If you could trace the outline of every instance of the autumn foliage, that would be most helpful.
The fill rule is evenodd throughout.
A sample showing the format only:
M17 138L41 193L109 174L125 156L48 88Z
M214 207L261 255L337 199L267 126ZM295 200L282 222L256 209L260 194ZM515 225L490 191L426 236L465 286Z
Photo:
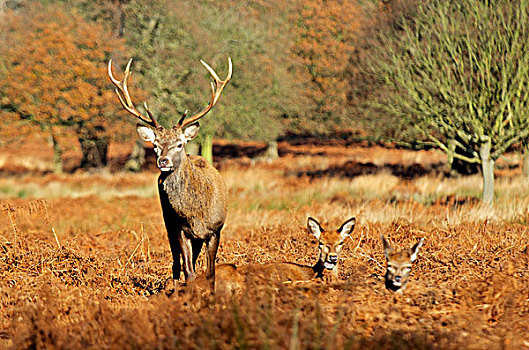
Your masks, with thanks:
M22 125L37 127L47 133L55 143L56 161L61 160L61 135L67 133L76 134L83 154L82 167L105 165L106 148L118 128L115 116L124 116L105 75L105 66L109 58L115 58L116 66L126 64L128 57L134 57L133 97L138 105L146 99L162 124L174 124L177 118L185 109L200 110L208 97L202 80L199 59L204 59L215 68L223 65L227 56L231 56L235 66L233 84L224 97L224 107L216 111L215 121L202 125L202 134L217 137L274 141L286 132L327 134L350 123L351 115L348 100L350 69L350 58L356 47L356 38L363 14L359 3L339 0L293 2L253 0L243 3L235 1L215 2L205 0L194 2L159 0L148 3L133 1L96 1L78 0L70 2L56 0L39 5L33 10L34 2L21 1L17 7L9 5L4 15L2 39L5 48L0 55L0 110L3 116L2 128L19 131ZM131 139L135 134L129 129L125 134ZM148 98L141 92L142 88L150 94Z
M75 133L83 151L85 166L103 166L106 161L106 152L111 131L117 129L118 125L115 115L118 108L106 75L106 63L113 53L123 51L122 42L113 37L97 24L85 22L77 13L65 13L56 6L47 9L39 8L28 13L13 13L5 17L7 21L4 25L7 29L6 46L2 56L3 63L6 68L5 78L1 80L1 88L5 96L2 101L4 108L13 112L12 116L22 122L29 122L52 134L57 141L55 135L63 133Z
M306 83L303 90L311 104L311 113L315 118L332 119L335 123L346 110L349 87L349 60L355 49L355 40L361 21L361 10L355 2L340 0L312 0L300 2L298 11L295 15L297 19L297 39L293 46L292 51L301 61L298 73Z

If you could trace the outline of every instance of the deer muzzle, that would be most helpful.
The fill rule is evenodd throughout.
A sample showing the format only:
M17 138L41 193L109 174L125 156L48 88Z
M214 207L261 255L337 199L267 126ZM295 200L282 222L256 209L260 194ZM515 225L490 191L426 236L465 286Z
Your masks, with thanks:
M403 280L402 276L397 275L397 276L394 277L393 283L395 286L399 286L401 285Z
M172 160L168 157L164 156L157 158L157 164L158 168L162 171L172 171L173 169L173 164Z
M327 269L332 270L336 265L338 261L338 256L336 255L329 255L324 263L324 267Z

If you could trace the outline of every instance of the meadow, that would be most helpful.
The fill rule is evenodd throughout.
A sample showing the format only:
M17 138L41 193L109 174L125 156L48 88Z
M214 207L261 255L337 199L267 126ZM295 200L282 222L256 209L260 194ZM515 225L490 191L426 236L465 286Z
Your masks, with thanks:
M493 208L480 203L481 176L446 177L444 154L434 151L413 151L365 145L280 145L280 159L257 162L245 157L216 159L229 191L229 211L216 262L242 265L280 261L288 261L311 265L317 260L317 241L307 233L306 222L308 215L318 219L326 229L337 228L347 217L356 216L357 224L341 255L339 281L302 281L294 283L250 283L238 294L228 297L191 293L172 293L166 288L171 272L171 255L156 192L156 169L134 174L109 172L54 175L47 172L48 160L36 151L31 157L4 154L0 162L4 171L0 181L0 306L0 348L121 349L125 348L300 349L529 349L529 180L521 178L520 157L510 153L497 163L495 190L496 200ZM379 235L383 234L397 247L409 247L422 237L426 239L413 268L410 282L403 296L384 289L385 260ZM204 271L205 259L201 254L197 269Z

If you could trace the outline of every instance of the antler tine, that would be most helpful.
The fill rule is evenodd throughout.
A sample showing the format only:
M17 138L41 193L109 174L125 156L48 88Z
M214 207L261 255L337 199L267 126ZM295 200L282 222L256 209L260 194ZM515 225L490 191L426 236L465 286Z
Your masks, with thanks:
M232 62L230 57L228 57L228 73L227 77L223 80L221 80L212 68L205 62L202 59L201 62L208 71L212 76L215 82L211 82L212 95L209 105L197 114L184 121L182 118L177 125L177 127L184 127L196 121L201 118L210 111L217 102L224 88L230 80L232 76Z
M155 118L151 112L146 102L144 102L144 107L148 114L150 118L153 121L154 125L153 126L157 128L160 128L160 126Z
M188 111L189 110L185 110L183 114L176 125L175 124L174 128L177 128L181 126L187 115Z
M128 79L131 73L130 70L131 64L133 59L131 58L128 63L124 72L124 76L121 81L117 79L113 76L112 69L112 59L109 60L108 69L108 75L111 81L116 87L115 91L123 108L143 122L155 128L159 128L160 127L158 123L148 108L146 102L144 105L147 112L150 118L145 117L137 110L133 104L129 94L127 85Z

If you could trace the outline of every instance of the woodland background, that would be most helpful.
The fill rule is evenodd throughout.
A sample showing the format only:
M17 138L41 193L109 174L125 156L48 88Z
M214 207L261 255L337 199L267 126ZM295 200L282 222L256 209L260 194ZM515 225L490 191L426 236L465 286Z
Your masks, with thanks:
M41 133L55 148L56 171L61 171L61 155L73 148L83 151L82 169L108 165L108 148L111 143L135 140L134 119L121 110L106 74L107 60L114 59L116 74L121 74L129 58L133 57L131 93L139 109L145 100L163 125L174 125L184 110L197 111L209 100L208 76L198 60L203 59L220 72L225 72L228 55L234 60L234 76L219 105L201 127L202 145L209 138L253 140L269 142L300 136L410 141L400 136L409 131L397 117L363 108L373 89L381 90L374 77L357 82L362 73L361 58L369 55L369 40L381 29L397 32L398 18L410 8L399 3L337 1L150 1L118 0L100 1L2 1L2 53L0 57L0 85L1 141L5 146L29 134ZM68 137L78 140L67 142Z
M0 1L0 349L79 349L207 349L529 349L529 167L527 147L529 93L528 0L496 0L426 1L256 0L243 1L5 0ZM211 154L228 187L228 215L216 261L240 266L285 261L313 266L317 258L317 242L306 231L307 216L315 217L325 229L333 229L354 215L357 219L356 229L343 246L338 282L248 283L239 294L228 297L171 293L171 255L156 189L157 171L151 146L136 142L135 119L121 108L106 73L111 58L118 78L132 56L131 96L139 110L145 100L163 126L171 127L187 108L192 115L209 101L209 76L198 60L205 59L223 78L229 55L234 61L233 77L214 109L201 122L200 139L187 145L188 152ZM400 296L384 289L385 259L379 235L384 235L397 247L410 247L422 237L426 240L414 264L406 293ZM482 202L483 177L479 147L488 144L493 158L494 204ZM205 269L204 253L196 261L199 274Z

